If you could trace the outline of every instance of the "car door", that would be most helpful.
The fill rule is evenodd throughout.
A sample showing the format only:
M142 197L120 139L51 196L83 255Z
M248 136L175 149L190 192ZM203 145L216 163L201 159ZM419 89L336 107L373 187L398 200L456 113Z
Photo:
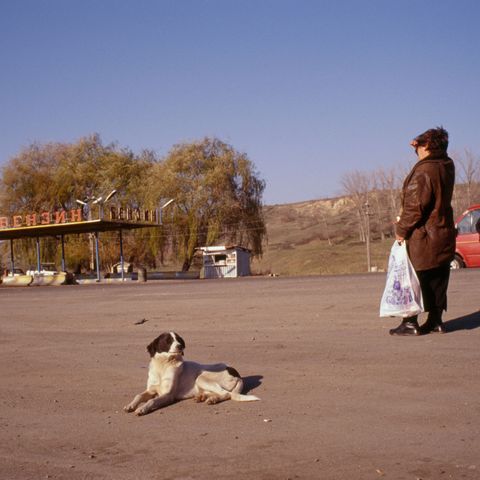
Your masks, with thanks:
M480 267L480 234L476 229L477 225L480 220L480 208L467 213L457 225L458 231L458 235L456 240L457 250L462 256L467 267Z

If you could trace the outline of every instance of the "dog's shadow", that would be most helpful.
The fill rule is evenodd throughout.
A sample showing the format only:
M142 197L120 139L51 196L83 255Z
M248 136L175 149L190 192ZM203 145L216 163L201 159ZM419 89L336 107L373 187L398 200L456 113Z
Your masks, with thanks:
M445 326L447 333L462 330L472 330L480 327L480 310L467 315L450 320L445 322Z
M262 375L254 375L250 376L242 377L244 383L243 392L243 393L247 394L247 393L261 385L263 377Z

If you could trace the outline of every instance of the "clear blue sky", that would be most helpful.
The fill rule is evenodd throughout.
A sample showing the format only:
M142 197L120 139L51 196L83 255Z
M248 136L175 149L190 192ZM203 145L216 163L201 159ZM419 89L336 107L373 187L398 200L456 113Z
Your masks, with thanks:
M470 0L105 0L0 0L0 165L33 142L72 141L97 131L105 143L116 142L137 152L147 147L164 156L174 144L215 135L247 154L267 183L264 200L268 205L329 197L341 193L340 177L352 170L368 171L413 161L408 143L414 135L440 123L451 132L451 150L469 149L480 155L480 1Z

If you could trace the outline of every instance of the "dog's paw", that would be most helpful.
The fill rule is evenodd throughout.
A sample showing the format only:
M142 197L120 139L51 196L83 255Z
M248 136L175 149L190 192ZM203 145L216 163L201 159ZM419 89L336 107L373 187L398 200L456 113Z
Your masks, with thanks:
M144 407L143 406L138 408L134 412L136 416L142 416L147 414L148 412L148 410Z
M206 404L211 405L213 405L219 403L220 399L219 397L215 396L211 396L206 399Z
M206 395L202 393L203 394L199 394L194 397L194 401L198 403L203 402L208 399Z
M123 407L124 412L129 413L135 410L135 408L130 405L128 405Z

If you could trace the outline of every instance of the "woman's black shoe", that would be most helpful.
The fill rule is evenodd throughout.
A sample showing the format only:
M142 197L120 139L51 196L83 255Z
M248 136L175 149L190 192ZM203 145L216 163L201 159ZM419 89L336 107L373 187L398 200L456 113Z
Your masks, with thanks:
M423 334L432 333L430 332L446 333L446 329L443 323L442 318L442 309L435 308L430 310L426 321L420 328L420 333Z
M404 336L409 335L420 335L419 326L417 321L404 320L399 326L389 331L390 335L400 335Z
M447 333L446 330L446 329L443 323L441 323L434 326L433 331L434 332L443 333L441 334Z
M434 332L441 333L443 334L446 333L446 329L443 323L442 322L438 323L435 323L427 321L425 324L420 327L420 334L426 334Z

